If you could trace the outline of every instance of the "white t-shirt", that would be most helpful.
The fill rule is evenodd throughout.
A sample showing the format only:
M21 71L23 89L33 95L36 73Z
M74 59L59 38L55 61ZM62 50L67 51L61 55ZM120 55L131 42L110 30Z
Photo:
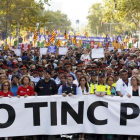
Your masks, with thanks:
M87 64L89 64L87 63L91 60L89 54L85 55L86 54L82 54L81 58L82 62L84 60L86 65Z
M124 83L122 79L119 79L116 84L116 91L120 91L122 95L125 95L128 89L127 89L130 85L131 87L130 79L128 79L128 86Z

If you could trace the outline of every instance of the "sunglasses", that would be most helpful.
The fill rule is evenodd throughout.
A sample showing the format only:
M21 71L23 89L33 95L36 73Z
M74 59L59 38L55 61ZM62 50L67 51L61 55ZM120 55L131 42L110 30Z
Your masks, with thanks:
M5 86L10 86L8 85L2 85Z

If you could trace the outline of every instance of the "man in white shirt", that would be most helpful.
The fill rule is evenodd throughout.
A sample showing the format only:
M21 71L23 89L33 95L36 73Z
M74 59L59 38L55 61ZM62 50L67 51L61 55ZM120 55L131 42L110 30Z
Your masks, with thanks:
M81 70L77 70L76 73L76 78L73 82L73 84L77 85L78 87L79 85L79 81L82 76L83 76L83 72Z
M120 73L120 77L122 78L118 80L116 84L116 88L117 94L121 97L123 97L124 96L126 91L127 91L128 86L131 86L130 81L128 78L128 71L127 70L122 70Z

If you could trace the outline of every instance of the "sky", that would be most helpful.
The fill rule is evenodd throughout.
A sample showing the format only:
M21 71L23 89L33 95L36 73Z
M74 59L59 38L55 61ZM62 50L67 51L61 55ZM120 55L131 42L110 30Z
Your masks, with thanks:
M68 15L68 19L70 19L72 24L72 27L76 28L76 20L79 20L80 21L79 26L81 28L85 27L87 25L88 21L86 18L88 15L89 8L90 8L92 4L102 2L102 0L51 0L51 1L49 0L49 4L52 6L46 6L46 10L51 10L55 11L59 10L63 13L64 13Z

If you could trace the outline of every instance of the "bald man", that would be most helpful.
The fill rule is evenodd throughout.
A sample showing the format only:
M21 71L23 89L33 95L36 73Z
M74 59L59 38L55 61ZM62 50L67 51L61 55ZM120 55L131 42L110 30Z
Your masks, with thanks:
M132 76L139 76L140 74L139 70L137 69L133 69L132 72Z

